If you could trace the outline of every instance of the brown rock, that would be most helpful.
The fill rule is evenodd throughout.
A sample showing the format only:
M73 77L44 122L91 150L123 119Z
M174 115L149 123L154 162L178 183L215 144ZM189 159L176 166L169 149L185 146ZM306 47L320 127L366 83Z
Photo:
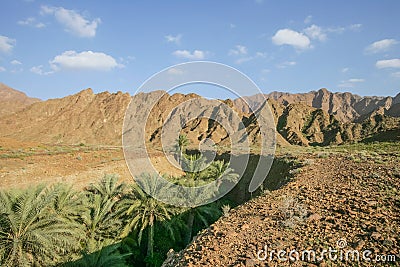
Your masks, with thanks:
M306 219L311 222L314 221L318 221L322 219L322 216L317 213L313 213L315 214L312 214Z

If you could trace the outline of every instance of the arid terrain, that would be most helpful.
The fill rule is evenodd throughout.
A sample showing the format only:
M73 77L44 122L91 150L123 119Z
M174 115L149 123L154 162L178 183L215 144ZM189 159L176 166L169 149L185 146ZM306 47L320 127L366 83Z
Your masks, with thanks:
M82 188L108 174L118 174L121 182L132 183L133 181L126 164L121 146L95 146L75 145L45 145L33 142L23 142L3 137L0 141L0 188L4 188L27 187L43 183L48 184L62 182L72 185L77 188ZM150 154L153 163L160 172L172 175L178 175L183 173L169 166L170 164L158 153ZM142 160L139 156L136 163L140 165Z
M58 99L52 99L45 101L28 97L23 93L1 83L0 90L1 101L0 110L0 187L18 186L27 185L33 182L67 181L79 187L107 173L118 173L123 180L130 180L122 152L122 126L126 108L131 98L129 94L120 92L94 94L91 89L83 90L77 94ZM348 93L332 93L324 89L304 94L288 94L274 92L264 96L273 114L277 130L276 138L278 147L294 145L308 146L313 145L334 145L366 139L387 141L400 140L399 95L395 97L362 97ZM146 124L146 143L159 170L168 174L176 175L182 173L168 165L166 158L161 154L160 139L161 128L168 115L177 104L200 97L194 94L184 95L180 94L168 95L161 91L156 91L151 93L137 95L132 98L133 106L137 106L137 115L140 120L144 120L141 110L145 99L162 97L151 113ZM227 145L225 139L227 134L224 129L204 118L190 121L181 131L188 136L191 146L196 149L200 139L211 138L216 144ZM255 111L262 103L262 96L245 97L248 105L241 99L223 101L236 111L249 131L250 140L257 140L258 126L252 118L252 107ZM220 116L224 119L226 115L222 112Z
M302 94L273 93L263 96L257 95L234 100L223 100L223 104L235 110L249 135L253 152L257 150L260 128L253 115L265 108L270 108L276 129L277 148L273 167L262 188L251 194L247 192L247 187L239 184L227 198L241 205L234 208L225 207L222 217L209 227L204 229L181 251L170 250L163 266L355 266L397 265L400 260L400 112L400 94L394 97L362 97L348 93L332 93L325 89ZM126 92L94 94L91 88L63 98L43 101L28 96L1 83L0 92L0 190L32 187L41 184L50 185L60 182L68 184L79 191L108 174L118 174L120 183L133 184L134 180L126 164L122 147L122 128L126 109L131 100L138 121L147 119L145 132L148 155L158 172L174 177L184 176L185 172L173 167L162 152L160 144L162 128L174 106L194 98L193 107L225 119L229 116L221 106L196 105L199 95L166 94L162 91L138 94L132 97ZM226 131L218 124L205 118L197 118L185 124L181 131L188 139L188 149L196 150L200 141L209 137L225 154L229 152ZM336 249L343 252L350 250L371 251L371 261L363 260L327 259L288 260L288 252L294 249L298 252L313 250L319 255L322 250ZM143 117L147 100L161 97L148 118ZM286 252L286 260L282 261L277 253L261 258L266 249ZM144 157L141 153L135 159L136 166L142 166ZM167 256L160 247L161 259ZM182 248L182 242L177 247Z
M202 231L186 249L178 253L170 252L169 257L163 266L397 266L400 254L400 239L399 235L400 225L400 199L398 193L400 189L400 161L399 144L391 149L387 146L380 148L378 144L369 148L378 151L334 149L323 152L296 152L296 159L302 162L302 166L292 171L296 174L288 184L277 190L264 192L258 197L230 211L209 228ZM356 249L360 254L358 261L350 257L339 259L340 251L345 253ZM324 249L336 250L337 259L329 258L327 253L321 260L321 254ZM302 260L302 251L311 250L316 251L316 259L306 257ZM364 250L371 250L370 261L361 259ZM289 252L294 249L299 253L300 260L293 254L294 260L289 261ZM287 253L279 259L277 254L280 249ZM265 245L269 249L265 255ZM260 250L264 251L257 255Z

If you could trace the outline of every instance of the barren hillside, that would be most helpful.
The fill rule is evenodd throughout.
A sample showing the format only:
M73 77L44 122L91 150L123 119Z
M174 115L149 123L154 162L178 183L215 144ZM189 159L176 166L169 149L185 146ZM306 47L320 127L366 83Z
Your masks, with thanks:
M121 141L123 121L128 104L132 101L130 113L134 118L131 123L136 124L146 122L146 143L154 147L160 147L162 125L168 121L169 114L178 114L190 108L195 113L219 118L223 122L232 119L229 110L233 110L238 117L237 121L242 121L246 127L252 143L258 144L260 130L254 115L263 108L261 96L247 97L243 99L225 100L216 106L212 102L194 94L179 94L169 95L162 91L138 94L132 97L127 93L112 93L106 92L95 94L89 88L76 94L62 98L38 102L28 98L22 93L12 91L3 98L17 107L21 102L26 106L12 114L4 115L0 120L0 137L12 138L22 141L32 141L50 144L87 144L120 145ZM400 129L399 96L395 98L361 97L347 93L331 93L325 89L305 94L270 93L268 102L276 128L278 145L284 146L290 144L306 146L337 144L365 139L385 132L392 133L396 139ZM221 124L206 118L193 118L184 124L181 131L188 136L192 145L196 145L202 140L209 138L218 144L227 146L227 134ZM239 125L235 125L236 132L240 132ZM258 107L253 112L248 106ZM148 117L146 112L152 107Z
M12 114L19 111L33 103L41 101L40 99L28 97L26 94L20 91L13 89L10 87L2 83L0 83L0 117L7 115Z

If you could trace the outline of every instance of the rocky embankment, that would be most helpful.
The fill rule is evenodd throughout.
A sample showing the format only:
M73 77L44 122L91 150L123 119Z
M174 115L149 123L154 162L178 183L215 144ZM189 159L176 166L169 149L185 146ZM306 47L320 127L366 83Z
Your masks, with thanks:
M228 215L221 218L209 228L202 231L186 249L178 253L171 251L163 266L288 266L398 266L400 259L400 173L398 154L387 155L382 159L374 161L374 156L362 160L356 155L335 155L309 156L303 159L305 166L293 171L296 175L292 181L282 188L262 195L230 211ZM316 259L312 255L308 258L308 251L315 251ZM280 260L277 254L279 250L286 251L280 255ZM354 251L359 251L358 261Z

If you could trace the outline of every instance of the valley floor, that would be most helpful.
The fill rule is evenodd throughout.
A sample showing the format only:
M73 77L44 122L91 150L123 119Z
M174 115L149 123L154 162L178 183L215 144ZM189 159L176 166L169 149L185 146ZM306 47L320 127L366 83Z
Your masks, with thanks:
M77 145L47 145L31 142L22 142L7 138L0 138L0 189L13 188L22 188L41 183L48 184L60 182L71 184L76 188L82 188L93 182L96 182L105 175L110 174L116 174L120 177L119 181L129 183L133 181L131 174L130 174L125 161L122 148L115 146L92 146L83 144ZM170 167L166 162L166 158L159 155L159 153L152 153L150 156L152 161L162 173L176 175L181 174ZM135 164L141 165L143 158L137 157Z

